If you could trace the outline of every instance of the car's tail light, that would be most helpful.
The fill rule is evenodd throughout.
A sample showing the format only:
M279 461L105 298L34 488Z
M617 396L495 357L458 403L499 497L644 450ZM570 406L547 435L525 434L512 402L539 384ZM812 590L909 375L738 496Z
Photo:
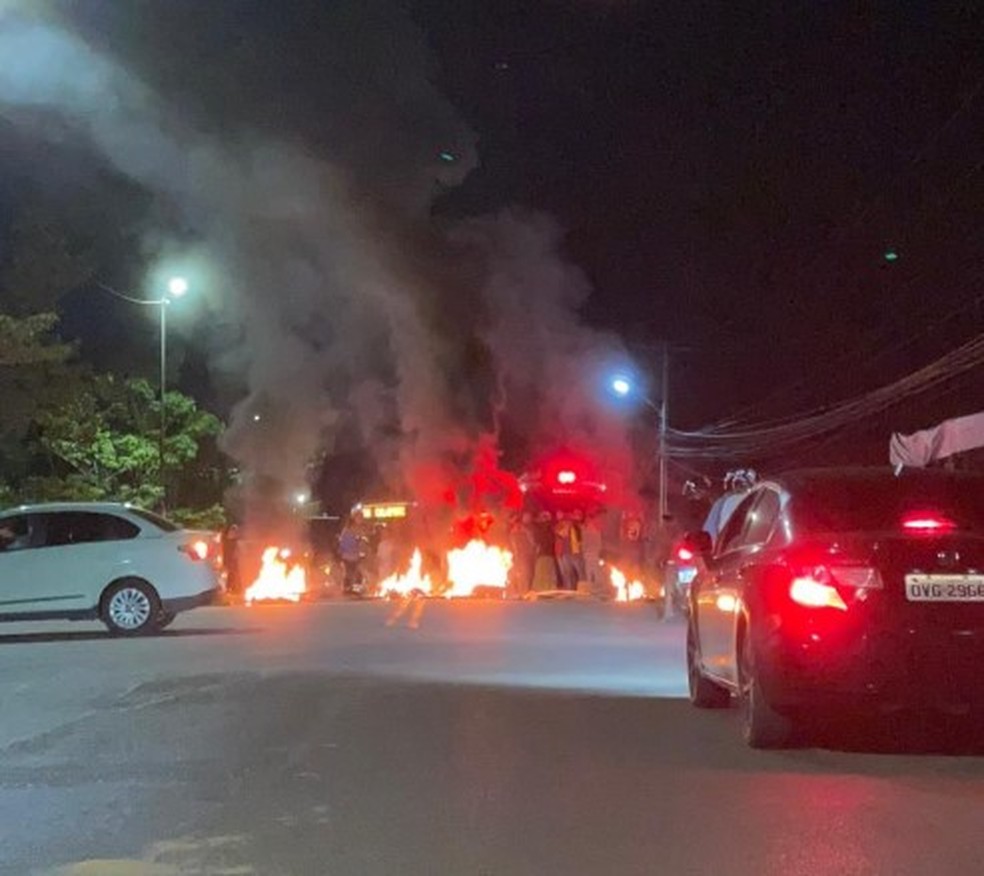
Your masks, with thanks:
M211 547L208 541L204 539L199 539L182 545L178 548L193 560L198 561L205 561L209 559L211 552Z
M690 549L684 546L682 546L677 549L676 554L677 560L684 563L690 563L694 558L694 552Z
M847 612L849 601L852 596L871 589L880 589L884 585L877 569L861 565L841 565L833 566L819 565L810 569L794 574L789 586L789 596L795 604L810 608L830 608Z
M821 582L812 577L797 577L791 582L789 594L792 600L799 605L811 608L831 608L846 611L847 605L838 591L833 585Z
M902 519L902 526L907 532L920 534L940 534L952 531L956 526L953 521L940 514L930 512L909 514Z

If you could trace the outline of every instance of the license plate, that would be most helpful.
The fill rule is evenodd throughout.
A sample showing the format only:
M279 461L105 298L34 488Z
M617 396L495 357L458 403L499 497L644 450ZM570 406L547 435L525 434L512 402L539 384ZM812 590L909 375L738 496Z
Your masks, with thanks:
M678 579L681 584L691 584L697 573L697 568L682 568L678 570Z
M910 574L905 577L906 596L909 601L920 602L984 602L984 575L922 574Z

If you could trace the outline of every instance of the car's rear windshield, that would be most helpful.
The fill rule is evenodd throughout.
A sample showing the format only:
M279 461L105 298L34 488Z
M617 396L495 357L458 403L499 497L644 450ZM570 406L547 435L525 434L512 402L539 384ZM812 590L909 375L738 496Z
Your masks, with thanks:
M908 476L904 472L899 478L822 479L800 483L793 488L789 509L796 527L800 532L892 531L901 529L903 520L914 515L937 515L951 521L961 530L978 530L984 533L984 478L931 476L921 473Z
M143 509L130 507L128 511L135 516L140 518L145 521L150 523L159 529L165 532L174 532L180 530L181 527L173 522L157 514Z

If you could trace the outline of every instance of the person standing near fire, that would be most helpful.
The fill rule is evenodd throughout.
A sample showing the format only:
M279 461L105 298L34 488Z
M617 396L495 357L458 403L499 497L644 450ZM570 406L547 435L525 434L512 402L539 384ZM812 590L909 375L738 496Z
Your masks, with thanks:
M571 537L572 553L577 574L575 589L583 582L588 582L584 544L585 524L585 515L583 509L576 509L573 513L571 519Z
M349 518L338 539L339 553L344 569L344 582L343 589L346 594L353 594L362 582L362 576L361 563L363 555L363 544L364 540L361 530L361 515L354 514Z
M241 579L240 568L239 548L240 532L238 525L233 523L227 526L221 534L222 562L226 573L226 593L238 599L243 595L243 583Z
M518 598L525 598L532 588L533 584L537 554L535 537L532 528L533 520L530 512L523 512L522 515L514 515L510 527L510 545L513 555L513 564L510 577L513 593Z
M555 528L555 555L560 576L561 590L576 591L579 578L579 560L583 554L580 533L580 529L567 513L560 513Z
M538 592L545 591L551 591L557 588L558 576L554 537L554 523L550 513L546 511L540 511L531 527L536 553L534 568L533 590Z
M376 548L376 562L375 577L377 582L385 580L394 574L398 570L399 550L399 544L396 534L390 526L385 526L380 534Z

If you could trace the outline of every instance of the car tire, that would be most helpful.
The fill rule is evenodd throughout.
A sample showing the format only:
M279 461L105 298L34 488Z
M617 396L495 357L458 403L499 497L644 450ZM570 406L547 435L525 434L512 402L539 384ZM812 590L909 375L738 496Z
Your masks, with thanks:
M162 628L161 621L162 609L157 591L147 582L136 578L118 580L106 588L100 603L100 617L112 635L131 636L152 635Z
M686 649L689 700L693 706L703 709L721 709L730 706L731 696L729 691L707 678L700 668L697 636L693 623L689 622L687 628L687 644Z
M758 660L752 631L746 627L742 631L738 644L738 681L742 736L749 747L757 749L774 749L788 747L793 736L793 726L791 720L776 710L763 689L758 671Z
M177 617L176 613L166 611L162 609L158 614L157 619L157 623L158 629L162 630L170 626Z

